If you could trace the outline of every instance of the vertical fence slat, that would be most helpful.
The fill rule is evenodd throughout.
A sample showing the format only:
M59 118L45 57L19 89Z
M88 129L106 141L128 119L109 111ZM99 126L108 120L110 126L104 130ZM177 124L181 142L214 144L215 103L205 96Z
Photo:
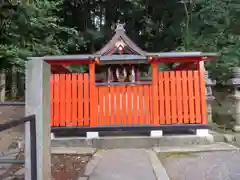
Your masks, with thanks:
M132 104L133 106L132 101L132 88L131 86L127 86L127 90L126 94L127 98L127 123L128 125L133 124L132 121L133 123L132 118Z
M139 124L145 124L144 119L144 99L143 90L144 86L139 86Z
M54 75L52 75L50 79L50 88L51 94L50 92L51 104L51 127L55 126L55 119L54 115L55 117L54 112Z
M97 87L95 87L95 99L96 97L95 101L96 105L95 104L96 109L95 120L96 123L95 126L98 126L100 123L100 105L99 100L100 102L99 95L99 88Z
M90 114L89 121L91 122L89 122L91 127L95 127L97 124L97 114L98 110L96 102L96 93L95 76L95 63L91 63L90 65L89 63L89 94L90 92L89 97L89 108Z
M138 91L138 85L137 87L133 87L133 124L137 125L138 123L138 113L139 115L138 108L138 97L139 97L138 93L137 89Z
M58 74L54 75L54 82L55 80L54 87L55 85L54 90L54 99L55 103L54 103L55 105L54 110L55 126L64 125L66 124L64 123L60 123L60 121L61 121L66 117L61 117L61 111L60 107L61 108L60 104L61 100L61 96L60 92L61 90L60 75L56 75Z
M181 73L180 71L176 71L176 86L177 102L177 116L178 124L182 124L183 122L183 108L182 93L182 82Z
M78 100L77 104L78 102L78 126L83 126L84 117L83 116L83 85L84 87L83 80L83 74L78 74L77 77L78 75L77 80L78 92L77 96L78 96L77 102Z
M183 95L182 93L183 97L183 113L184 117L183 117L185 125L186 124L190 123L189 122L189 113L188 98L188 90L187 86L188 88L187 75L187 71L182 71L182 91Z
M200 93L199 79L199 75L198 71L194 71L194 75L193 73L194 79L194 92L195 102L194 100L195 104L195 108L196 118L196 123L199 124L201 123L201 109L200 104L201 100L200 95L199 91Z
M207 111L206 96L205 81L204 77L204 73L202 69L200 69L199 72L199 81L200 89L200 93L201 103L200 101L201 109L201 116L202 122L200 123L205 124L207 124L208 123L207 118Z
M170 87L170 83L169 83L170 81L169 72L165 72L163 73L164 77L164 88L165 94L164 92L165 100L165 108L166 120L166 124L171 124L171 116L170 101L170 91L169 93Z
M110 110L111 108L110 115L110 124L113 125L114 125L115 121L115 108L116 110L115 105L115 96L114 87L110 87Z
M115 111L115 124L117 125L121 125L121 120L120 113L121 109L120 102L120 92L121 86L116 86L115 89L115 101L116 105L115 108L116 106Z
M144 115L145 123L149 125L151 123L150 118L151 113L150 112L149 105L150 107L149 102L150 102L149 95L149 87L148 85L144 85L144 89L142 90L144 90L143 94L144 98Z
M66 126L71 126L72 124L72 104L71 89L71 74L66 74L66 79L65 83L66 87Z
M122 105L121 114L122 120L122 124L127 124L127 113L126 102L127 104L126 98L126 94L127 90L126 92L126 86L123 86L121 93L122 93Z
M65 74L61 74L60 76L59 74L59 80L60 84L59 82L60 90L60 115L59 119L60 123L59 122L60 126L65 126L66 124L66 89L65 78Z
M159 78L157 79L159 79L158 82L158 94L159 108L159 112L160 124L164 124L166 123L165 114L165 105L164 100L165 102L164 89L164 82L163 73L161 72L158 73Z
M57 100L55 96L56 96L55 90L56 92L56 83L60 83L55 80L55 75L52 75L51 78L51 126L56 126L60 125L58 123L59 116L58 119L57 119L56 115L57 113L55 111L56 105L59 106L59 102L57 103L56 104ZM60 111L58 112L60 113ZM58 115L60 116L60 114Z
M171 114L172 124L176 124L177 122L177 114L176 105L177 107L176 100L176 75L175 71L171 71L173 72L170 72L170 89L171 105Z
M151 122L155 125L159 125L159 116L158 99L158 65L156 64L152 64L152 101L153 117L153 122Z
M154 121L153 114L153 103L152 90L152 86L153 85L149 86L149 121L152 126L153 123L153 119Z
M104 94L104 88L106 87L100 87L98 88L99 98L99 112L98 110L99 116L99 125L105 125L104 109L104 98L106 98L106 94Z
M55 121L54 107L55 107L54 104L54 82L55 84L54 79L54 75L52 75L51 78L50 82L51 96L50 94L51 100L51 127L55 126L55 123L56 119Z
M195 110L194 106L195 106L194 102L195 100L193 94L194 89L192 88L194 88L193 85L193 71L189 71L187 72L188 84L188 93L189 109L189 119L191 124L195 123Z
M110 117L111 119L110 115L109 110L110 112L110 104L109 106L110 102L110 89L108 87L104 87L103 91L104 89L103 95L104 93L105 105L105 120L104 124L107 125L111 124L110 123Z
M84 101L83 99L84 106L83 104L84 110L84 123L83 121L84 126L89 126L90 115L89 104L90 97L89 96L89 75L85 73L84 72L83 79L83 85L84 87L83 92L84 90L83 95Z
M72 98L71 96L72 100L72 124L73 126L77 126L77 122L78 124L77 119L78 119L77 114L77 109L78 111L77 106L77 74L72 74L72 84L71 82L72 88Z

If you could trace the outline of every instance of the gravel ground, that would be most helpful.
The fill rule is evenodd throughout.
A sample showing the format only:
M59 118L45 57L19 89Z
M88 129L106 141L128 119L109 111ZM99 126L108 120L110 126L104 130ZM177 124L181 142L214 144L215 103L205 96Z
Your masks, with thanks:
M84 177L84 173L86 164L87 164L91 157L91 155L52 155L52 180L77 180L79 176L80 177Z
M51 180L77 180L79 176L80 177L84 177L85 167L91 157L91 155L66 155L63 154L59 155L52 155L52 159L51 164L52 162L51 169L52 176ZM18 180L24 180L24 170L19 173L18 172L25 166L21 165L12 165L4 174L0 175L0 179L3 180L6 178L14 177ZM23 154L21 154L19 159L23 159L24 158Z
M10 148L16 148L17 146L18 140L24 139L24 125L19 125L19 126L0 132L0 152L2 152L6 151ZM16 120L20 118L24 117L24 106L5 106L1 105L0 108L0 124L3 124L9 121L10 120Z
M166 169L171 179L172 180L240 180L240 152L238 151L231 152L229 151L222 152L214 152L192 153L179 155L175 155L165 158L164 163Z

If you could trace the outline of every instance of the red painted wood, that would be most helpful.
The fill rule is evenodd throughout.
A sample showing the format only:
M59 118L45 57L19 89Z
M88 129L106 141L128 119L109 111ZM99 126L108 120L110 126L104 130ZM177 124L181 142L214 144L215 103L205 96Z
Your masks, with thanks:
M206 97L204 77L202 72L196 71L170 71L168 72L157 72L157 76L153 78L154 81L152 85L120 86L97 86L92 82L94 82L88 74L54 74L51 78L51 126L94 126L103 126L126 125L140 125L181 124L207 123L206 104ZM154 75L156 72L154 68Z

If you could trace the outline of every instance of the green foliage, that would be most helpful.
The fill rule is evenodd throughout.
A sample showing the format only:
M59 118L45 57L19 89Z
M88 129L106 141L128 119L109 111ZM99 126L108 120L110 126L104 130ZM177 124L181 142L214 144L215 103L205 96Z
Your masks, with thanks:
M23 66L27 56L34 56L66 54L87 54L95 52L99 49L111 38L115 23L119 21L126 24L125 28L129 36L143 49L154 52L159 51L192 51L215 52L220 53L220 57L215 61L206 63L207 67L214 79L223 82L230 76L231 67L240 66L240 0L190 0L192 1L164 0L159 1L153 0L123 0L119 1L107 0L43 0L33 2L14 5L7 4L0 7L0 67L5 67L12 64ZM87 69L81 66L77 67L69 67L75 71Z
M70 28L59 25L61 19L53 14L57 6L61 2L42 0L34 3L28 4L20 4L14 7L14 10L8 11L8 15L5 17L4 22L1 29L2 32L0 37L2 44L0 44L0 61L3 62L1 65L6 66L10 64L14 64L19 66L23 66L25 61L27 57L34 56L53 55L64 54L69 47L77 48L76 44L80 44L84 42L80 34L74 28Z
M181 29L178 23L184 19L184 12L177 0L164 0L160 1L150 0L134 0L136 1L126 0L117 1L109 0L93 0L85 1L65 0L63 4L59 6L59 10L58 15L64 18L63 24L70 27L73 27L80 31L88 42L87 46L81 49L81 53L87 53L95 51L102 47L111 37L113 33L115 23L119 21L126 24L125 28L128 34L140 47L149 51L169 51L174 49L180 45L181 39Z
M235 66L240 66L240 38L239 29L237 32L236 27L239 23L240 11L240 1L218 0L203 0L196 3L189 4L183 3L183 6L188 7L185 16L189 21L186 20L184 24L183 39L183 46L178 48L185 50L201 51L210 52L216 52L220 53L220 57L215 61L207 63L207 68L210 72L213 77L220 83L222 83L228 79L231 74L231 68Z
M71 72L76 73L78 72L85 73L88 71L88 66L87 65L73 64L75 65L71 65L67 67Z

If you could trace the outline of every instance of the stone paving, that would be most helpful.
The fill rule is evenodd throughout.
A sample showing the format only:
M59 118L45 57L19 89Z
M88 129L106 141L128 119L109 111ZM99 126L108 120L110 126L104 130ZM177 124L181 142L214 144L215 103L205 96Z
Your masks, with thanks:
M149 156L146 150L140 149L113 149L111 150L107 150L103 152L101 152L101 158L89 178L89 180L156 180L156 178L153 170L152 165L149 159Z
M24 169L20 169L18 170L13 174L11 174L11 176L3 178L2 176L4 176L4 175L12 165L13 164L7 163L6 164L0 163L0 179L6 180L23 179L24 173ZM22 149L17 148L15 149L10 149L6 151L2 152L0 152L0 160L7 160L5 159L13 160L17 159L17 157L19 154L21 150Z
M169 175L171 180L240 180L240 151L220 151L218 152L208 152L196 153L181 155L177 155L171 156L165 159L164 165Z
M239 150L239 147L238 147L234 145L229 144L222 142L217 142L207 145L188 145L177 147L178 146L174 147L155 147L154 150L155 151L158 153L161 152L199 152L222 151L234 151Z

